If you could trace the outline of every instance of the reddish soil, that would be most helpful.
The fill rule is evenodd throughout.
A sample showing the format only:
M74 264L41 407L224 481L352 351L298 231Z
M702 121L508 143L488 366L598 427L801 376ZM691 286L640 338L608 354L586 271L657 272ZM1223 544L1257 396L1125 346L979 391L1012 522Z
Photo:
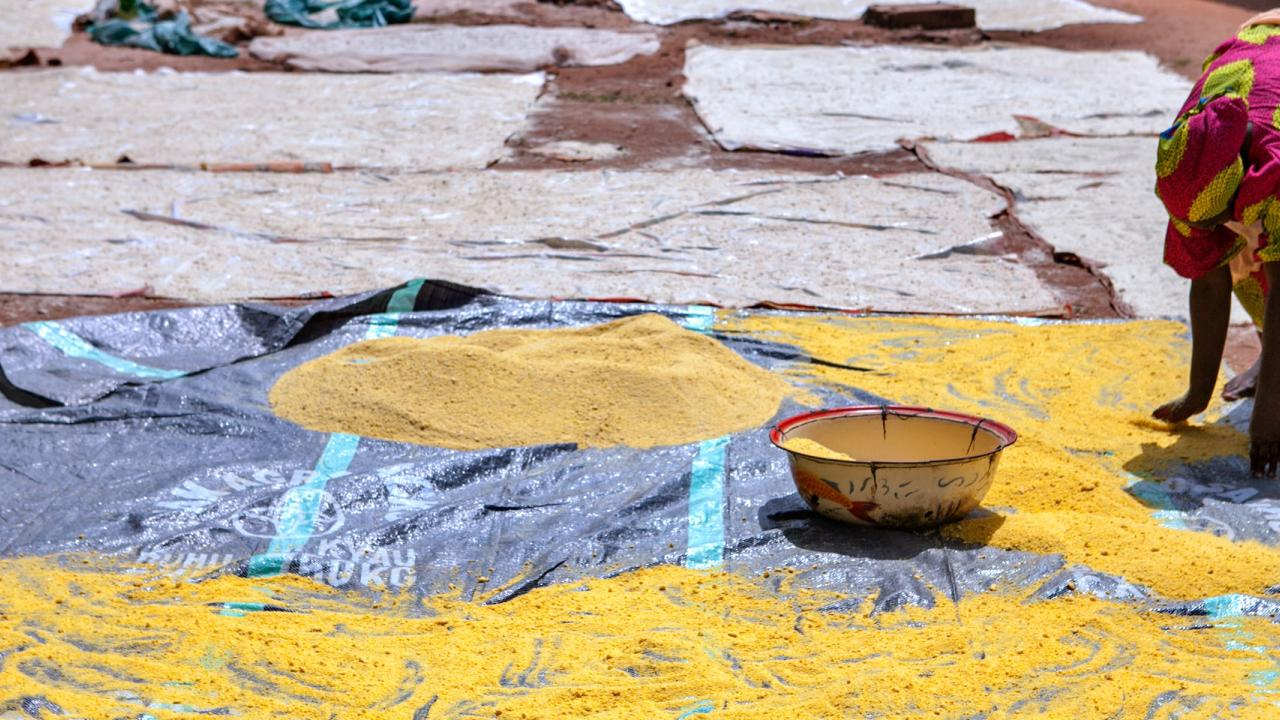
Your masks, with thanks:
M1203 61L1217 45L1235 33L1243 23L1257 12L1208 0L1089 0L1095 4L1136 14L1145 18L1146 22L1134 25L1076 25L1036 34L1002 32L989 34L995 39L1074 50L1111 50L1130 49L1146 51L1154 55L1170 68L1190 78L1198 78ZM1260 0L1271 6L1278 4L1270 0Z
M974 31L950 31L927 34L892 32L855 23L820 21L788 22L762 22L731 20L719 23L686 23L666 29L660 51L616 66L556 69L529 131L512 143L516 156L500 166L507 169L566 168L576 165L531 154L526 149L555 139L620 145L626 153L612 161L591 163L592 169L606 167L620 169L682 167L699 167L856 174L887 174L924 169L913 156L905 152L838 158L808 157L762 152L727 152L717 147L682 94L685 46L692 41L722 44L803 44L836 45L847 42L886 42L904 38L956 45L976 43L981 37Z
M1237 374L1246 370L1251 366L1261 353L1261 347L1258 335L1254 327L1250 325L1232 326L1228 338L1225 356L1226 364Z
M75 295L41 295L0 293L0 327L38 320L55 320L70 317L103 315L171 309L193 306L192 302L166 298L85 296ZM273 301L269 304L288 306L300 306L314 301L309 299Z
M281 68L254 59L243 50L238 58L225 59L204 57L186 57L169 55L138 49L102 46L93 42L83 33L73 34L61 48L42 48L34 49L11 64L18 69L27 67L92 66L103 71L129 71L140 69L149 71L167 68L185 72L206 71L229 71L280 70Z
M1273 0L1218 0L1223 4L1229 5L1249 10L1253 12L1259 12L1273 9L1277 6Z
M167 309L191 305L180 301L141 297L120 298L68 295L46 295L0 294L0 326L4 326L37 320L54 320L68 317L98 315Z

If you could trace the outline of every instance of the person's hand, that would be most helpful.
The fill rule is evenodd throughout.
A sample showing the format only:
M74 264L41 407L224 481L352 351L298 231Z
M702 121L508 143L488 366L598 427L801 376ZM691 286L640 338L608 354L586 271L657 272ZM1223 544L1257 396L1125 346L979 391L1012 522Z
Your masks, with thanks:
M1206 410L1209 404L1209 398L1188 393L1182 397L1161 406L1154 411L1152 415L1155 419L1172 424L1181 423L1189 418Z

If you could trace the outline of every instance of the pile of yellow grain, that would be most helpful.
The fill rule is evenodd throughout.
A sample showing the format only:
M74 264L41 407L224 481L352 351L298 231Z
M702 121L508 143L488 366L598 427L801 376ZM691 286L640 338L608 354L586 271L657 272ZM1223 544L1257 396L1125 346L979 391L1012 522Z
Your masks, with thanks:
M313 430L340 432L459 449L476 449L570 442L589 447L627 446L641 448L695 442L761 426L772 418L789 387L785 381L746 360L708 336L687 330L661 316L648 314L584 328L543 330L492 330L465 336L443 336L425 339L392 338L360 342L286 372L270 392L270 403L277 414Z

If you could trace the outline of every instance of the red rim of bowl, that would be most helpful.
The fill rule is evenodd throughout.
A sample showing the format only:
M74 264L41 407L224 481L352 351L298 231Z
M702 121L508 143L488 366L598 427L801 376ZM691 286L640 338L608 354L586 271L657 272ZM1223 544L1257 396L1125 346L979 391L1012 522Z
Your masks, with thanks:
M801 414L781 421L771 430L770 441L777 447L789 453L815 461L847 465L904 466L925 466L973 460L996 455L1016 443L1018 436L1017 432L1005 424L989 419L963 413L919 407L885 405L881 406L855 406L823 410ZM929 418L960 423L991 432L999 439L1000 445L994 450L976 455L920 461L848 461L805 454L782 446L782 439L785 434L801 426L820 420L863 415L888 415Z

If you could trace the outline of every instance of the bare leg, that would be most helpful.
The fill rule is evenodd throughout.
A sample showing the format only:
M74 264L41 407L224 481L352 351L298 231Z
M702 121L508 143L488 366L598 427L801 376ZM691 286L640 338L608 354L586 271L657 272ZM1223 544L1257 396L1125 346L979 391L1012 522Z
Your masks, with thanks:
M1224 350L1230 319L1232 280L1229 267L1223 266L1192 282L1190 294L1190 312L1193 341L1191 370L1188 389L1185 395L1158 408L1152 415L1157 419L1171 423L1179 423L1205 410L1212 398ZM1280 360L1280 349L1276 357Z
M1258 379L1254 409L1250 425L1250 453L1251 471L1255 477L1276 478L1277 467L1280 463L1280 332L1263 333L1261 364ZM1270 292L1267 299L1264 327L1279 327L1271 322L1280 323L1280 292ZM1274 289L1280 281L1280 263L1269 262L1264 264L1269 286Z

